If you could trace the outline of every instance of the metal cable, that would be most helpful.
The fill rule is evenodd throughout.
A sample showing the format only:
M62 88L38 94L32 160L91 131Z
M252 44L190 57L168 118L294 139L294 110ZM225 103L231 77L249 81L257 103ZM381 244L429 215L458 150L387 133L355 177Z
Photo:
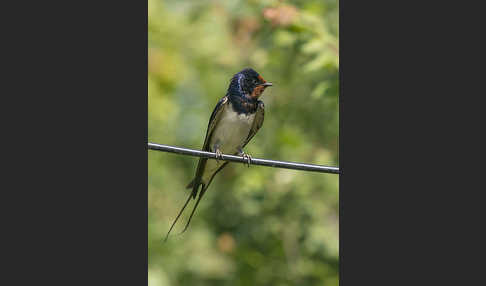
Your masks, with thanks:
M291 169L316 172L336 174L340 173L339 167L333 167L311 164L300 163L281 161L263 159L255 158L251 158L250 165L257 165L270 167ZM217 155L215 153L184 148L167 145L151 143L149 141L148 146L149 150L154 150L167 152L185 155L215 159ZM229 155L223 154L221 158L217 159L224 161L228 161L247 164L248 160L240 156Z

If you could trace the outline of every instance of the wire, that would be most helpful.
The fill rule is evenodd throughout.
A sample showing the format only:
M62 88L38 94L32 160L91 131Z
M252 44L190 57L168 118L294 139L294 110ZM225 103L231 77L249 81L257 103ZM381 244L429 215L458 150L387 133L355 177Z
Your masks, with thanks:
M251 158L250 163L252 165L257 165L270 167L290 169L308 171L326 173L337 174L341 173L338 167L333 167L311 164L300 163L281 161L263 159L255 158ZM184 155L207 158L216 159L216 153L209 152L190 149L160 144L150 143L149 141L148 145L148 149L179 154ZM217 158L220 160L248 164L248 160L240 156L229 155L223 154L221 158Z

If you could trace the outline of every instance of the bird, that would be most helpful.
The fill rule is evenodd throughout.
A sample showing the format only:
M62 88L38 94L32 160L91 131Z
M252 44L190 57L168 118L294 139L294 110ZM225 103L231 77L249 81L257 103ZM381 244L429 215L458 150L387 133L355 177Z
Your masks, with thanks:
M226 95L219 100L214 109L210 117L202 150L215 153L217 159L200 158L196 170L195 178L185 187L192 190L188 198L172 224L168 232L164 241L166 241L171 231L191 199L198 197L188 220L181 234L186 231L197 207L201 199L211 183L215 175L226 166L228 162L220 162L223 153L228 154L241 156L246 159L249 168L252 157L242 150L255 135L263 125L264 117L264 103L259 98L267 87L273 86L272 82L267 82L261 75L251 68L245 68L233 76L230 81Z

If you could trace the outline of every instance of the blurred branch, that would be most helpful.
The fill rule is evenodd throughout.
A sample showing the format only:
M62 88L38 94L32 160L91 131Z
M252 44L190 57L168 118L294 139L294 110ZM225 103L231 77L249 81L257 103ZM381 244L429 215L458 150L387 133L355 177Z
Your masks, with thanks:
M252 158L250 164L271 167L282 168L298 170L327 173L336 174L340 172L338 167L333 167L311 164L300 163L280 161L270 160L264 159ZM148 148L152 150L174 153L184 155L207 158L216 159L216 153L201 151L190 149L166 145L152 143L148 142ZM244 158L240 156L229 155L223 154L219 160L228 161L247 164L248 161Z

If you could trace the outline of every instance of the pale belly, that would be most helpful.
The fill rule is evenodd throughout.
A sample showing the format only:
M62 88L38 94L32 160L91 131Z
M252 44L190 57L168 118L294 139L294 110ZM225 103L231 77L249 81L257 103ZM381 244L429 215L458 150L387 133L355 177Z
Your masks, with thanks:
M209 141L211 151L215 153L214 147L216 143L219 147L220 151L225 154L233 155L238 153L238 149L242 146L249 134L255 115L256 114L251 114L247 115L243 114L239 114L239 115L230 108L226 108L218 125L213 132L213 133L210 143ZM206 166L202 179L205 184L209 181L212 175L225 161L217 161L213 159L209 159L206 164Z

